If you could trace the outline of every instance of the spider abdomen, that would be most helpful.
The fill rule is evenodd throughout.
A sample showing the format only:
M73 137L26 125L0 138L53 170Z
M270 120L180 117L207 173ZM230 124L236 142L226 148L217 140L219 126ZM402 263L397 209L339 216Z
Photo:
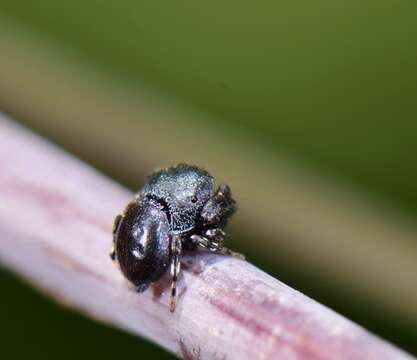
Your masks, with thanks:
M156 281L165 273L170 262L170 227L166 214L161 206L156 202L150 199L145 198L129 204L115 230L115 239L116 253L120 268L125 277L136 286L139 291L143 291L147 288L149 284Z

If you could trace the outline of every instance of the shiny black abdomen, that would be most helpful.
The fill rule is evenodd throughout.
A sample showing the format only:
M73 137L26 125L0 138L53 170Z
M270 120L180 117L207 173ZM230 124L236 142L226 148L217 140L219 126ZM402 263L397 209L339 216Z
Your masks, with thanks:
M139 291L144 291L151 282L155 282L165 273L170 262L170 242L171 238L169 222L166 214L162 206L155 201L147 198L142 199L131 203L127 206L123 217L116 230L115 236L116 242L115 244L117 257L121 270L125 277L135 285Z

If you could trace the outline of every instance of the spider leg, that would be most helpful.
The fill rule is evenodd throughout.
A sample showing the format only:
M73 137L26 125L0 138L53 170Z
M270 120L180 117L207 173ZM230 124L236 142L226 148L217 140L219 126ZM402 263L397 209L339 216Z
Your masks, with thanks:
M173 313L177 304L177 280L179 276L181 269L181 265L180 261L182 249L182 241L180 235L174 235L171 244L171 252L172 256L171 269L172 282L171 283L170 309Z
M230 256L241 259L245 259L244 255L233 251L227 248L223 244L223 237L217 235L225 233L220 229L210 229L205 232L206 236L196 235L191 236L192 241L196 243L199 246L211 252L220 254Z
M123 215L119 214L118 214L115 219L114 221L113 228L112 233L113 231L113 239L110 255L111 260L115 261L116 259L116 247L117 235L121 222L122 218L123 220Z

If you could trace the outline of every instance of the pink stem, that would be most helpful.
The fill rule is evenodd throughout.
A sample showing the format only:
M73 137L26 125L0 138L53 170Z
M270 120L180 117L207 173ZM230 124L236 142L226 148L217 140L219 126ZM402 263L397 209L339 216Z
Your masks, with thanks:
M139 295L131 289L109 257L112 221L132 197L132 193L90 167L23 128L0 117L0 238L0 261L58 300L94 318L147 338L185 359L319 359L374 360L413 359L409 355L380 339L336 313L268 275L247 262L232 258L201 253L187 254L183 260L183 272L179 284L179 302L175 313L170 313L168 305L169 283L168 275L145 293Z

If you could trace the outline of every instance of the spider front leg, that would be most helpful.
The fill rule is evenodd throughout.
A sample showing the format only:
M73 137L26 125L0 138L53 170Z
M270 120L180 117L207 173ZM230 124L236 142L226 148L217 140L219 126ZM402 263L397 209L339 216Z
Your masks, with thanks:
M207 230L204 234L206 236L196 235L192 235L191 240L197 245L212 252L229 256L232 256L243 260L245 259L244 255L233 251L225 247L224 247L223 243L225 234L223 230L217 228L215 229L211 229Z
M174 235L171 244L171 252L172 256L171 265L171 273L172 279L171 286L170 307L170 311L173 313L177 304L177 286L176 288L178 278L181 270L181 263L180 261L182 249L182 241L180 235Z

